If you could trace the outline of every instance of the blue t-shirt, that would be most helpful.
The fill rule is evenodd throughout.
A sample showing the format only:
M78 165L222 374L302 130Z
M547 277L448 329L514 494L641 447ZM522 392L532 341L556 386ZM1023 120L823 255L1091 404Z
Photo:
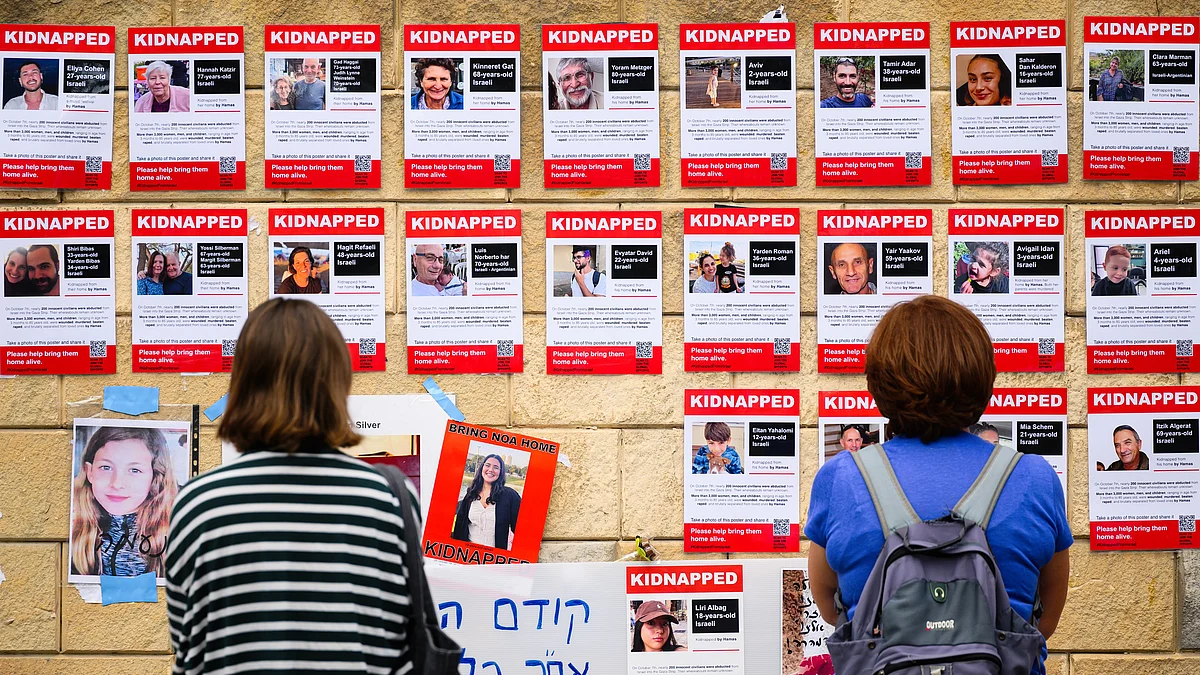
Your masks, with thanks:
M820 101L820 108L868 108L874 106L870 97L862 93L856 93L854 101L849 104L836 95L827 98Z
M1020 459L1000 495L987 530L987 539L997 562L1013 609L1028 621L1041 570L1055 554L1070 547L1073 540L1066 517L1064 496L1059 478L1053 468L1040 456L1026 455ZM826 550L827 561L838 578L839 589L851 620L865 583L884 544L883 531L862 476L849 452L839 452L819 470L812 487L805 536ZM896 437L883 445L904 492L918 515L926 521L946 516L972 484L992 451L992 443L963 432L925 445L919 439Z
M320 110L324 109L325 97L325 83L318 79L310 84L301 78L294 85L295 106L297 110Z

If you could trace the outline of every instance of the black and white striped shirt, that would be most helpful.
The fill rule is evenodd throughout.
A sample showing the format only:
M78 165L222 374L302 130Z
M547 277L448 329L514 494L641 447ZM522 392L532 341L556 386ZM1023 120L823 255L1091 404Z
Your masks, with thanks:
M168 610L176 674L232 675L238 673L404 673L412 669L405 640L410 601L403 555L405 548L402 515L385 479L364 463L333 449L292 453L252 451L193 480L176 496L166 557Z

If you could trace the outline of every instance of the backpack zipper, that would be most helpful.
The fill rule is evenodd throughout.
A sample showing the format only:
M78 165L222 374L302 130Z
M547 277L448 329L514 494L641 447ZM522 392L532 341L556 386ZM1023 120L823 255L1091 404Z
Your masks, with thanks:
M898 662L890 664L879 670L875 671L875 675L888 675L902 669L942 663L947 663L946 658L937 658L933 659L920 659ZM1002 666L1000 659L992 654L981 652L961 655L955 659L955 662L961 662L973 657L977 659L989 660L998 666Z

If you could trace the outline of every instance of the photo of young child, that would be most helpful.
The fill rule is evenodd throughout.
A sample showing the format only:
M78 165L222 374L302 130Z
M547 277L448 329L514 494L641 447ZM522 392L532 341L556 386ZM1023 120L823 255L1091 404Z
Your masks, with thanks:
M1139 250L1142 254L1140 267L1133 262L1134 254L1129 246L1119 245L1093 247L1093 254L1100 263L1098 272L1092 274L1093 282L1091 289L1091 296L1136 296L1145 292L1144 248ZM1102 250L1102 259L1099 257Z
M709 422L701 426L697 425L693 428L692 465L692 474L744 474L741 458L736 448L737 445L744 445L744 430L739 424L735 429L725 422ZM696 438L703 436L704 445L695 444Z
M953 284L953 292L957 294L990 293L1009 293L1009 254L1007 242L957 242L955 246L955 278Z
M739 280L738 268L736 264L737 256L734 248L731 242L726 242L719 250L719 263L716 268L717 290L722 293L744 292L744 286Z

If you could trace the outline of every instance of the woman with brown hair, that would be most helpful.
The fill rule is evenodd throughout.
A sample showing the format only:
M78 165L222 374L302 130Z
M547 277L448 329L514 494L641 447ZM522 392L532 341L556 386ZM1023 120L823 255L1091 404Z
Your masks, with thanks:
M177 671L190 673L277 672L403 672L411 662L407 639L410 598L402 552L404 508L415 508L415 493L409 485L410 504L401 505L382 476L366 464L339 451L362 440L350 427L346 401L351 388L351 364L342 336L332 320L314 303L277 297L251 311L238 338L225 411L216 434L242 453L238 458L191 481L176 499L166 560L168 611Z
M969 309L940 296L925 296L894 306L880 321L871 336L866 355L867 387L895 435L882 446L903 492L922 521L948 517L951 507L966 493L992 454L995 445L966 431L977 422L989 403L996 373L992 343L984 326ZM1025 454L1017 461L994 506L985 534L1014 610L1029 621L1039 594L1043 610L1038 628L1046 638L1053 634L1065 603L1072 536L1066 519L1064 495L1057 475L1043 457ZM808 563L813 597L823 618L832 625L838 616L834 595L838 594L850 620L884 543L884 533L870 494L852 453L837 453L818 472L812 488L805 534L811 541Z

